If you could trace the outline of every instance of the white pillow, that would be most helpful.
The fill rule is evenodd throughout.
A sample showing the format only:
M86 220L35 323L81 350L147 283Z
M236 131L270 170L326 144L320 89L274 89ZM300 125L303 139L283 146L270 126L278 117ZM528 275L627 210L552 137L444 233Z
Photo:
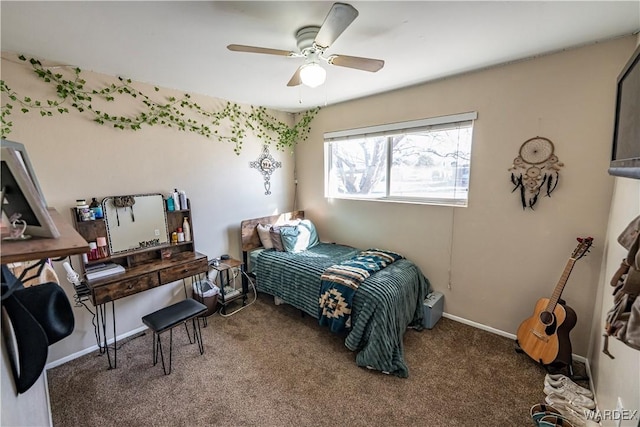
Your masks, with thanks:
M273 243L270 234L271 224L258 224L256 228L262 245L266 249L273 249Z

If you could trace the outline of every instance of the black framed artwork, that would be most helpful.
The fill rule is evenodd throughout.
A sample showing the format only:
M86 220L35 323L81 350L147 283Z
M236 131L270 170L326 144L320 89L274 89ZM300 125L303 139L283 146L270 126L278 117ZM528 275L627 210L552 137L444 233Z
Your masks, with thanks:
M2 188L2 211L4 219L10 224L14 221L24 221L19 223L25 225L24 234L41 237L58 238L60 234L47 210L47 207L34 171L29 160L26 150L23 144L2 139L0 148L1 172L0 180Z
M613 141L609 171L609 175L640 179L640 46L638 46L624 67L617 80L616 105Z

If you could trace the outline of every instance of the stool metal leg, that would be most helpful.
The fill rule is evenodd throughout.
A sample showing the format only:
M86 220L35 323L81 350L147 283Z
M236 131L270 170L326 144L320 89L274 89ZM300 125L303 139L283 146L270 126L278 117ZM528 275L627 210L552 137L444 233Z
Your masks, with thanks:
M200 324L198 318L194 318L193 320L194 332L194 337L198 344L199 351L201 355L204 353L204 349L202 337L202 333L200 328Z
M168 372L166 366L164 363L164 352L162 349L162 340L159 333L158 338L157 345L153 347L156 348L156 352L154 360L154 367L158 360L158 353L160 353L160 362L162 362L162 370L166 376L171 373L171 347L173 347L173 329L169 329L169 368Z
M157 334L157 341L156 360L157 363L157 354L159 351L163 370L165 373L166 375L166 371L163 353L161 341L161 334Z
M190 344L192 344L196 341L193 341L192 342L191 336L188 329L187 322L186 320L184 323L185 328L189 341ZM195 326L194 328L194 340L195 340Z
M158 349L158 335L155 331L153 334L153 365L154 367L157 363Z
M167 375L171 373L172 361L172 334L173 328L169 330L170 334L170 343L169 362L169 371L167 372L165 371L166 376Z

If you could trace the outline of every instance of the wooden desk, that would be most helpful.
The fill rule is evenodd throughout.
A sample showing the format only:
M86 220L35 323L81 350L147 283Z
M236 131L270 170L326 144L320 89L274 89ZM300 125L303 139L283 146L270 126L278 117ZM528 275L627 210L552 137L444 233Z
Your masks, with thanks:
M184 252L173 255L169 260L153 260L131 267L126 268L126 272L86 282L91 293L92 303L97 306L162 285L203 273L208 273L208 261L206 255L196 252Z
M184 280L189 277L198 278L200 274L206 274L208 270L208 260L206 255L196 252L189 251L175 254L169 259L157 259L144 262L128 268L122 273L87 282L92 303L97 308L98 326L97 342L101 353L107 353L109 369L115 368L117 364L117 342L115 309L114 304L115 300L139 293L156 287L177 281L182 280L186 291ZM113 364L110 355L106 332L107 316L106 305L111 302L113 327Z

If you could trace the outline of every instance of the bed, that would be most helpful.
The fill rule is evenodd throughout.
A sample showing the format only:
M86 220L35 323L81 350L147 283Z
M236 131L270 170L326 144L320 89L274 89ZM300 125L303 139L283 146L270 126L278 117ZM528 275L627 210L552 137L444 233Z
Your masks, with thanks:
M422 303L429 290L429 282L417 266L403 257L371 275L362 282L353 295L350 325L346 332L345 346L356 353L356 365L406 378L410 372L404 360L403 335L408 327L421 330L423 312ZM321 285L321 277L327 268L351 259L360 253L360 249L333 243L321 243L300 252L290 252L263 248L257 229L258 224L282 225L297 219L304 219L304 211L294 211L289 213L245 220L241 224L243 259L256 283L256 289L260 292L272 295L317 319L321 317L319 313L319 300Z

